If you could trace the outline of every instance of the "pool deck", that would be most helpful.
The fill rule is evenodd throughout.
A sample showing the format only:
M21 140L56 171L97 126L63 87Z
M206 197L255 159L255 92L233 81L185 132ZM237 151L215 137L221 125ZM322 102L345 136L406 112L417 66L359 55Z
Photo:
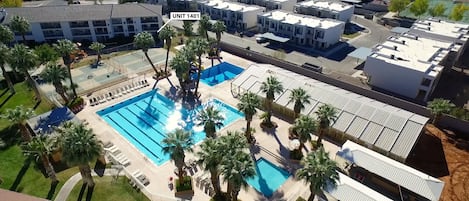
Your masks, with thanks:
M195 192L193 197L182 197L178 199L174 197L174 191L169 190L168 183L169 177L177 177L174 173L175 166L173 162L169 161L159 166L157 166L145 157L141 152L96 114L96 112L107 107L148 91L151 89L155 81L147 76L150 86L124 95L120 97L95 106L91 106L87 105L77 116L80 120L86 120L102 142L111 142L118 147L121 152L128 158L131 164L125 168L122 174L130 175L139 169L150 180L150 184L141 190L152 200L178 200L182 198L198 201L206 201L211 198L199 187L194 185ZM285 159L289 151L288 127L292 124L275 116L271 119L279 125L277 129L270 131L263 131L260 127L259 112L254 118L252 124L256 131L255 136L257 143L252 150L256 159L262 157L268 160L274 164L291 172L297 168L298 164L292 163ZM242 189L239 195L239 199L247 201L254 200L296 200L300 195L305 198L309 196L309 190L302 181L297 181L293 177L289 177L285 183L278 189L270 199L264 197L253 188ZM200 83L199 92L203 95L199 98L204 102L212 96L236 108L236 105L239 101L232 96L230 88L230 81L226 81L213 87ZM160 80L157 84L160 93L170 96L174 95L174 89L170 83L174 86L178 86L178 82L174 72L173 75L169 78L170 82L166 79ZM239 57L222 52L223 61L225 61L243 68L247 68L252 62ZM240 119L227 126L218 133L223 134L228 130L240 130L244 128L246 123L244 119ZM329 153L331 158L335 158L335 153L341 148L323 139L324 147ZM209 177L209 174L202 171L198 168L199 172L195 173L194 178L201 177ZM211 65L211 61L207 59L203 59L203 65L207 67ZM195 159L193 154L187 154L186 160ZM108 88L94 93L98 94L104 93L110 89ZM129 83L122 83L109 88L113 88ZM226 192L226 184L222 184L222 189ZM194 148L194 153L200 148L196 145ZM220 63L215 59L214 64ZM143 79L143 77L139 77L135 80Z

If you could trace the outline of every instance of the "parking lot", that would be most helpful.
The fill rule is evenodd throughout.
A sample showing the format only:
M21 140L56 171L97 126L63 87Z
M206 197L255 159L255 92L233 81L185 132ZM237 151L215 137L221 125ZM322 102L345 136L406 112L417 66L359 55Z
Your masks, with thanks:
M364 61L359 61L355 58L348 57L347 54L359 47L372 47L377 44L384 41L390 34L389 29L364 18L359 16L355 16L351 19L353 23L364 28L358 37L352 39L345 42L341 42L325 51L318 51L311 48L300 47L291 45L276 45L268 42L262 43L257 43L256 38L256 33L248 32L244 33L242 38L239 33L229 32L222 35L222 41L245 48L249 47L251 50L265 54L280 57L285 60L300 65L306 63L310 63L314 65L321 66L324 74L334 74L334 77L340 76L351 75L357 72L356 67ZM170 25L182 28L182 21L172 21ZM215 37L215 33L209 33L210 37ZM194 30L197 30L197 24L194 24Z

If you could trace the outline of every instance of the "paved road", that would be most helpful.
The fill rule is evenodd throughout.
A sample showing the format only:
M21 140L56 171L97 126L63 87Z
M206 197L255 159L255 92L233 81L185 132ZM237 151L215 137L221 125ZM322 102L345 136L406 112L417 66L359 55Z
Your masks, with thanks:
M323 71L325 74L338 73L344 75L350 75L356 72L356 66L359 64L356 59L345 56L358 47L371 47L378 43L383 41L386 37L390 35L388 29L369 20L357 16L353 21L358 24L369 28L359 36L348 43L343 43L339 46L322 55L327 57L319 56L314 53L312 49L303 48L290 51L287 50L284 60L300 65L306 62L321 66L323 67ZM255 40L255 36L242 38L232 34L226 33L222 35L222 40L228 43L236 45L245 48L249 46L251 50L269 55L278 54L276 48L277 47L271 47L269 43L263 44L258 44ZM171 21L170 24L177 27L182 28L182 21ZM197 31L197 22L194 26L194 31ZM209 33L210 37L215 37L214 33ZM167 22L168 18L164 16L164 20Z

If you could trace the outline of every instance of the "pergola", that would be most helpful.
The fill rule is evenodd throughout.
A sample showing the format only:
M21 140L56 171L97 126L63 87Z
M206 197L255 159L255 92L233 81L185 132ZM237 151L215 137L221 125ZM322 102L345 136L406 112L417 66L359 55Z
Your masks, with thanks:
M275 103L286 110L293 111L294 103L288 103L291 90L300 87L306 90L311 97L310 104L306 104L301 114L315 116L315 112L322 104L330 104L338 110L338 117L332 127L339 131L343 132L347 137L376 148L377 150L404 162L417 141L428 118L378 101L319 81L298 74L269 64L252 64L249 68L235 78L231 84L231 93L236 97L248 91L252 92L261 97L265 97L265 94L261 92L260 88L261 84L268 76L275 76L282 84L284 88L284 92L280 94L276 95Z

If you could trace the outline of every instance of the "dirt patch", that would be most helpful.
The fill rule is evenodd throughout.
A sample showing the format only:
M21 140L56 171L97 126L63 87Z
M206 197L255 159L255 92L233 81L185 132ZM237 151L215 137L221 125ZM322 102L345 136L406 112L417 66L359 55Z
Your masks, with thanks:
M427 125L424 133L414 149L412 155L408 158L407 163L411 166L424 172L440 179L445 182L445 185L440 200L443 201L469 201L469 141L460 137L457 133L445 130L441 130L431 125Z

